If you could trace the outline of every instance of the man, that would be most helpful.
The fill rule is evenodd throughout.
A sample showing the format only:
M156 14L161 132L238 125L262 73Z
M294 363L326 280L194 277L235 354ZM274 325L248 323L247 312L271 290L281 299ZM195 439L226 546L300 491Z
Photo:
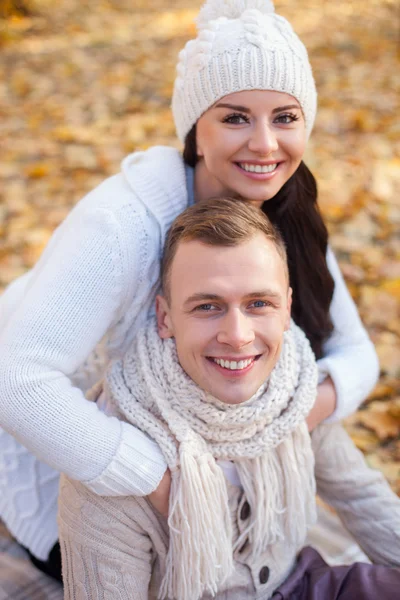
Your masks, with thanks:
M393 598L400 583L400 572L387 566L359 565L329 568L312 548L299 553L315 517L315 479L321 496L332 504L371 560L385 565L400 565L400 503L380 474L367 468L362 457L340 426L321 425L309 436L305 420L315 398L317 381L315 359L303 334L290 320L291 295L285 251L281 237L261 211L239 200L219 199L198 204L186 210L172 225L165 247L162 274L163 294L156 298L157 322L150 322L139 334L124 358L111 366L103 384L101 400L105 409L136 425L159 444L171 472L170 507L168 521L147 498L98 498L81 484L62 479L59 518L66 600L97 598L195 600L213 597L234 599L307 598L317 590L323 600L351 598Z

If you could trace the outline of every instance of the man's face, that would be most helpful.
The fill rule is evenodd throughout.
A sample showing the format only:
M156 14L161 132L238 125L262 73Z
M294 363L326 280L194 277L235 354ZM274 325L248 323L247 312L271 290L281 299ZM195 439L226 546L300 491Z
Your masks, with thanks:
M283 341L283 333L289 327L291 296L282 260L273 244L262 233L257 233L251 239L234 247L220 247L210 246L198 241L183 242L179 244L170 270L170 302L161 296L157 296L157 313L159 333L162 338L175 337L180 365L199 387L227 404L239 404L251 398L270 374L279 357Z

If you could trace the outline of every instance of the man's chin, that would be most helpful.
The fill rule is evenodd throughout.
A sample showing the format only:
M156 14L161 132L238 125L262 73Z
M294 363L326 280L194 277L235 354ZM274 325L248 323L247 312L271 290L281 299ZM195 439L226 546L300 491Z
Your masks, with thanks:
M253 390L248 390L241 392L227 393L226 389L219 394L213 394L219 401L229 405L237 405L245 403L251 399L258 390L260 385Z

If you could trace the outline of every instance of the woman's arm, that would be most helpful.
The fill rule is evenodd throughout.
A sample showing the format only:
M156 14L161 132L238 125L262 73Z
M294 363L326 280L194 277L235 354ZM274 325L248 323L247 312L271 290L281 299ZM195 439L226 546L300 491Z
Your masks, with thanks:
M356 447L344 429L340 424L322 424L312 433L312 441L315 458L315 470L317 485L317 492L321 498L335 509L345 526L355 538L358 543L373 562L390 566L400 566L400 500L390 488L381 472L368 467L362 454Z
M313 407L306 419L309 431L311 431L318 425L332 415L336 407L337 398L336 395L336 389L332 379L328 376L318 385L317 392L317 397Z
M327 258L327 264L336 284L330 310L331 317L334 329L331 335L324 345L324 355L318 362L321 383L318 387L318 395L315 405L310 414L308 420L310 430L323 420L327 422L335 422L353 413L366 398L375 385L379 376L379 364L375 349L360 319L356 306L349 293L332 250L328 247Z
M127 291L131 286L133 298L140 285L139 260L134 264L127 264L120 223L124 216L97 206L106 194L113 194L121 207L128 192L121 180L114 178L98 188L76 207L54 235L39 262L22 283L13 285L13 304L6 296L7 319L1 319L3 325L0 335L0 425L39 458L54 468L90 485L100 494L148 494L157 486L165 471L165 464L160 451L150 439L138 442L137 429L101 413L95 404L87 401L81 390L72 386L69 378L84 361L111 325L119 320L129 299ZM139 250L147 241L140 215L136 215L137 220L135 232L130 241Z

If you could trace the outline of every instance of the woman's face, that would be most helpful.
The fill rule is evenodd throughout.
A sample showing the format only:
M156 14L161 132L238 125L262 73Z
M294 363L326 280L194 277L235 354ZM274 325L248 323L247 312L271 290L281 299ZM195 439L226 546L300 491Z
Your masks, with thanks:
M275 91L251 90L230 94L218 101L200 117L197 123L197 152L199 159L196 168L201 176L200 196L238 195L248 199L260 207L264 201L275 196L284 184L298 168L304 153L306 141L306 133L304 117L298 101L290 95Z

